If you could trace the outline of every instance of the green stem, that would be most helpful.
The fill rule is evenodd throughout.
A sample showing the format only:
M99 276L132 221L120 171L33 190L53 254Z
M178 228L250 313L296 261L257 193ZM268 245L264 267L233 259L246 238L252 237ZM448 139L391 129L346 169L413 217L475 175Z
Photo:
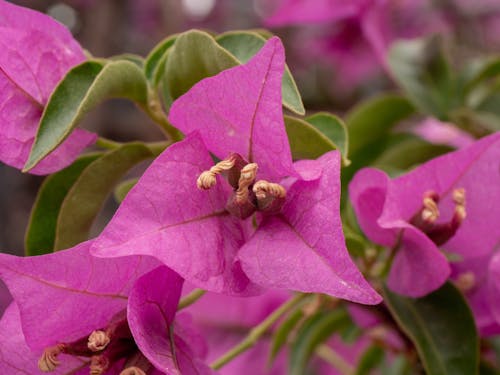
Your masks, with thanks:
M170 124L164 111L163 110L160 99L157 92L151 89L148 94L149 98L147 107L143 105L143 108L147 115L157 124L158 124L167 136L172 142L176 142L183 139L183 134L176 128Z
M96 144L97 146L106 149L113 150L118 148L122 146L124 144L119 142L118 142L102 137L98 137Z
M211 366L215 371L219 369L236 357L253 346L259 339L262 336L271 328L273 324L277 322L283 315L291 310L301 303L305 298L309 296L308 294L297 294L278 308L272 313L261 323L253 328L243 340L212 363Z
M331 348L325 345L320 345L315 351L317 356L321 358L332 366L342 374L345 375L350 375L354 374L355 370L352 366L348 363L336 352Z
M194 303L203 296L206 292L205 290L201 289L195 289L189 294L180 300L177 311L178 311L187 307L193 304Z

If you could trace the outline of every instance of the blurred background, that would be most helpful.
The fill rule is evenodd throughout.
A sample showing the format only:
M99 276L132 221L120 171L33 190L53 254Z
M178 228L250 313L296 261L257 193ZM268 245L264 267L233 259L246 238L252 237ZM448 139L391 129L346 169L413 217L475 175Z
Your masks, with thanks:
M500 48L500 0L492 0L267 0L75 0L71 1L12 1L17 4L32 8L48 14L65 24L81 44L91 55L103 57L126 53L145 55L166 36L193 28L208 30L218 33L235 29L267 28L281 37L286 47L287 62L296 80L308 111L327 110L341 115L355 103L378 92L396 89L388 72L385 56L392 42L401 38L409 39L436 33L448 42L453 64L459 68L464 61L471 61L477 56L496 53ZM24 234L35 195L44 178L24 174L0 163L0 251L22 255ZM160 134L155 126L141 126L150 121L129 103L117 100L105 103L86 118L84 126L106 137L120 141L139 139L149 141L160 139ZM110 200L106 211L112 212L116 205ZM107 219L103 217L96 227L97 233Z

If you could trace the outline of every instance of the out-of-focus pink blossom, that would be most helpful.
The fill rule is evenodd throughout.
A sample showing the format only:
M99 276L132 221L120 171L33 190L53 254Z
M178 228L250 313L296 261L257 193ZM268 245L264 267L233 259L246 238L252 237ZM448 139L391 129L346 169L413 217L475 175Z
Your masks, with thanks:
M312 53L315 58L329 56L341 85L347 87L346 81L355 86L375 76L387 67L386 55L391 44L398 39L410 39L448 30L449 28L445 15L433 6L432 2L428 0L358 0L354 1L328 0L317 2L313 0L286 0L281 2L278 8L272 15L265 19L265 24L271 27L292 25L315 24L332 25L324 31L323 41L320 45L323 49L315 52L310 50L304 53ZM316 44L313 39L310 44Z
M474 141L474 138L469 134L459 129L454 125L450 123L443 122L433 118L428 118L415 126L412 131L424 139L432 143L448 145L458 149L471 145Z

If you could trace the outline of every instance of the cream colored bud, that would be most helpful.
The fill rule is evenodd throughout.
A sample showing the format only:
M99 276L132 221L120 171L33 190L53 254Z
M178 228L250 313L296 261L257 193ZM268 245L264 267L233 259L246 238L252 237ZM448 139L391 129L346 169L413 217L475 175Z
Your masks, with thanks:
M458 289L463 292L467 292L471 290L476 284L476 278L474 273L469 271L470 272L465 272L460 274L457 278L455 282L455 284Z
M96 352L103 350L104 350L109 343L110 339L109 335L105 332L100 330L97 330L92 332L88 339L88 347L91 351Z
M101 375L103 374L108 370L109 366L109 361L106 357L102 356L94 356L91 358L90 369L90 375Z
M465 205L466 195L465 189L463 188L456 188L458 189L454 189L452 193L453 201L458 205Z
M38 362L38 368L43 372L50 372L55 370L60 363L57 357L62 352L64 348L64 344L59 344L55 346L45 349L41 357Z
M251 184L255 181L256 173L257 175L258 165L255 163L249 163L243 167L240 173L240 177L238 183L238 188L236 192L236 202L240 204L246 202L248 199L248 189Z
M205 171L198 177L197 182L197 186L198 188L203 190L207 190L213 187L216 183L216 176L213 172L209 171Z
M202 172L197 180L197 187L203 190L207 190L213 187L216 183L216 176L224 171L228 170L234 167L236 160L234 156L228 158L221 161L214 166L210 168L210 170Z
M120 375L146 375L146 373L141 369L137 367L134 366L126 368L120 372Z
M253 191L258 199L264 199L268 195L278 198L286 198L286 191L284 187L276 183L272 183L264 180L260 180L255 183L253 187Z
M423 205L424 207L422 211L421 216L423 220L430 223L434 223L439 217L440 214L436 201L432 198L428 196L424 196L423 201Z

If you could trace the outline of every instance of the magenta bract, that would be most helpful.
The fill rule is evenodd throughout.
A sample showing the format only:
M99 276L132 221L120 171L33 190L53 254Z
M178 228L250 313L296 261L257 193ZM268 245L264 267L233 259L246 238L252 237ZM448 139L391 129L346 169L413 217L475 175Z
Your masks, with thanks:
M183 131L196 131L181 142L172 146L155 160L123 202L114 217L96 241L92 250L98 256L121 256L129 254L145 254L154 256L197 287L227 294L251 295L262 291L258 286L325 293L359 302L372 304L380 302L380 296L369 286L348 255L342 231L339 212L340 184L339 180L340 158L337 151L326 154L318 161L301 162L294 167L284 125L281 104L281 80L284 68L284 51L279 39L273 37L249 63L225 71L214 77L201 81L172 105L169 120ZM208 173L209 184L201 191L197 186L198 177L213 167L219 172ZM215 167L208 151L213 152L224 161ZM257 228L246 218L257 210ZM229 183L220 177L221 164L228 174ZM246 172L246 166L254 168Z
M41 373L37 366L53 367L56 374L63 374L70 370L88 372L90 368L101 366L107 374L119 374L125 366L124 360L128 359L127 366L133 366L136 362L167 375L210 373L209 369L197 357L201 350L192 345L191 333L185 337L181 334L190 330L182 325L177 328L174 318L178 303L183 280L176 274L152 258L144 257L124 257L116 259L93 258L89 253L90 241L67 250L47 255L32 257L16 257L0 253L0 278L5 282L14 298L14 302L6 312L0 324L2 333L16 331L15 335L2 339L0 350L0 373L11 373L7 369L16 368L31 374ZM88 344L96 331L107 335L109 341L100 348L97 340L94 349ZM171 359L165 363L161 358L168 355ZM163 328L152 334L152 330L158 327ZM174 348L181 353L176 357ZM50 359L51 352L56 361Z
M58 82L70 68L85 60L84 52L65 27L46 15L0 0L0 161L19 169L23 167L27 159L36 134L39 120L50 95ZM96 135L82 129L77 129L55 150L29 172L35 174L49 174L61 169L70 164L84 148L96 141Z
M470 146L434 159L391 181L382 171L370 168L359 171L349 186L350 197L362 229L371 240L382 245L393 248L396 253L387 282L391 289L399 293L415 297L424 295L438 288L450 275L451 269L445 254L459 255L460 260L451 262L455 279L469 270L478 277L467 293L472 294L484 284L485 267L473 271L475 260L485 259L488 264L500 240L497 224L500 207L500 132L477 141Z

